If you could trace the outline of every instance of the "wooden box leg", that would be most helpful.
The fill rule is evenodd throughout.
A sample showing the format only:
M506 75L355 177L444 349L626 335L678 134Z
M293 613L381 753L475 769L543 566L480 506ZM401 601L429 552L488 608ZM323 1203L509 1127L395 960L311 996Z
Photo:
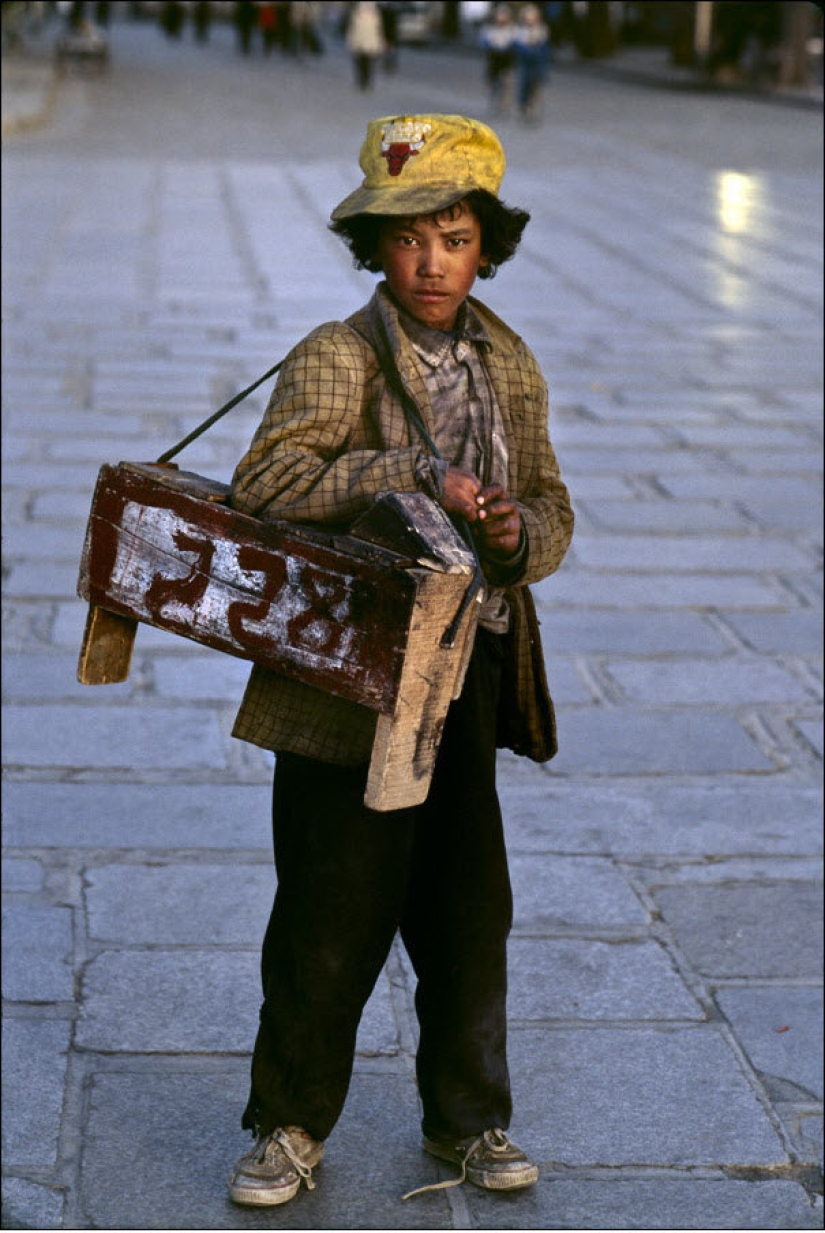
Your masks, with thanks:
M418 590L396 705L393 714L378 717L364 802L369 808L384 811L421 804L427 797L447 711L463 680L469 646L474 639L478 606L471 603L452 649L440 647L441 637L457 609L467 585L466 576L420 572Z
M123 682L128 678L130 663L138 622L135 618L118 615L90 602L78 665L77 678L81 684L93 685Z

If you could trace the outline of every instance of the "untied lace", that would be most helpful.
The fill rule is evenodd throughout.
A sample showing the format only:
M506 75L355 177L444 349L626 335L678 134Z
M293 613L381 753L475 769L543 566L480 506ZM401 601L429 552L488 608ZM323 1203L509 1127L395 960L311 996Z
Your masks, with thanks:
M482 1144L486 1144L494 1153L507 1150L510 1145L508 1138L504 1132L496 1128L484 1132L474 1140L465 1148L456 1149L462 1153L461 1166L461 1173L459 1177L417 1188L403 1195L402 1201L406 1200L426 1192L445 1189L461 1185L466 1179L467 1165Z

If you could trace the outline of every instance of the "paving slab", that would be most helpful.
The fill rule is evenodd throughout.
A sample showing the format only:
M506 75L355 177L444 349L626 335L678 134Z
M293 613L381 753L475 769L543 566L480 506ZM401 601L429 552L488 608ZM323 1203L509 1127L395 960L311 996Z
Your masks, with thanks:
M21 1177L11 1175L7 1172L2 1181L3 1228L14 1229L60 1229L62 1225L65 1197L64 1191L58 1188L29 1181Z
M794 724L811 748L818 756L821 761L825 757L825 745L823 723L821 719L794 718Z
M640 711L626 706L620 709L584 712L567 710L559 716L559 751L553 762L554 773L561 774L618 776L692 774L705 776L737 772L765 772L775 769L775 764L760 749L735 719L706 711L686 714L663 710Z
M3 660L3 696L10 700L55 700L74 699L87 702L89 698L89 687L80 684L77 679L78 654L53 653L44 647L42 655L36 656L30 652L5 654ZM114 683L106 687L107 695L110 700L119 701L134 694L141 687L133 670L128 681L120 683Z
M2 1028L3 1090L2 1144L4 1165L19 1168L50 1168L56 1165L71 1028L69 1021L14 1017L4 1019Z
M184 714L177 708L127 708L114 704L84 708L82 722L77 707L58 705L24 706L10 705L6 707L7 726L4 736L4 754L7 764L36 767L90 767L131 769L136 766L175 769L186 768L217 769L226 766L228 743L214 715L192 707Z
M579 502L590 498L597 500L612 498L629 498L633 492L633 485L629 478L617 475L594 474L592 475L581 475L576 479L575 492L571 494L571 500L575 511ZM559 457L559 464L563 467L563 455L560 450Z
M764 456L770 456L777 450L794 449L808 444L806 427L768 426L756 427L738 422L699 427L689 425L678 429L679 438L703 447L721 446L734 448L738 458L741 450L758 449ZM802 362L809 350L807 346L799 357Z
M28 560L15 561L10 559L7 566L7 576L4 582L4 592L7 596L32 598L33 596L65 599L76 594L79 562L80 558L78 553L77 563L67 564L44 561Z
M823 1011L821 990L817 988L756 986L745 988L719 988L715 995L717 1003L745 1049L751 1063L768 1085L775 1080L798 1087L797 1099L821 1103L823 1096ZM786 1100L793 1096L786 1091Z
M753 449L752 447L745 449L740 446L736 451L736 462L750 475L816 475L817 469L816 455L809 444L800 440L795 447L783 446Z
M47 600L17 600L13 602L6 599L3 604L2 620L0 634L4 651L17 652L28 650L42 652L48 643L50 629L54 618L54 604Z
M748 516L760 526L771 529L810 536L813 543L821 542L822 513L821 498L811 495L810 500L806 502L790 503L780 497L764 497L755 492L742 498L741 504Z
M113 1052L158 1053L244 1053L251 1049L257 1028L260 999L259 957L252 952L191 949L181 950L135 950L103 951L86 965L83 982L83 1010L76 1026L76 1042L80 1048ZM216 1007L234 1007L231 1016L216 1015Z
M613 572L599 570L592 573L568 569L537 584L533 589L540 612L564 605L582 609L674 609L699 610L782 609L788 607L788 597L769 577L755 574L731 574L655 572Z
M4 837L9 846L93 849L98 848L145 848L172 851L182 849L258 850L271 857L271 772L265 781L251 784L100 782L82 783L9 781L4 788Z
M303 1190L297 1200L275 1211L238 1208L227 1199L225 1179L232 1164L252 1143L240 1129L240 1117L246 1097L246 1070L230 1066L209 1073L97 1073L93 1076L78 1207L87 1227L122 1228L126 1211L129 1225L140 1229L167 1228L172 1211L178 1228L339 1228L343 1212L347 1228L450 1228L450 1207L443 1195L425 1208L400 1203L401 1194L434 1178L436 1165L420 1154L416 1090L408 1074L355 1072L343 1117L330 1140L314 1191ZM127 1149L132 1163L124 1174L121 1157ZM179 1166L170 1172L167 1160L175 1159Z
M85 895L90 939L96 941L136 946L155 945L260 945L268 920L276 884L275 871L269 864L182 865L178 863L151 867L129 864L101 866L87 872Z
M514 851L588 853L642 857L647 853L719 856L738 854L822 854L822 821L822 786L793 780L755 782L744 775L711 783L652 782L630 777L623 783L563 779L554 773L555 760L546 769L514 758L501 759L498 779L509 843Z
M801 1112L793 1106L777 1104L778 1111L794 1142L801 1160L815 1162L821 1173L825 1162L825 1127L823 1123L823 1116L819 1111ZM822 1212L822 1196L818 1196L819 1211Z
M655 475L670 488L671 477L680 480L682 488L692 477L704 474L703 468L718 476L730 474L730 466L717 458L701 459L678 447L656 449L594 449L566 446L562 455L566 474L573 490L579 474L619 473L623 476L646 475Z
M651 941L587 941L576 939L516 938L510 940L510 972L508 988L508 1014L515 1020L682 1020L703 1020L704 1013L676 971L672 961L659 944Z
M674 500L623 501L587 499L584 512L599 526L612 532L642 532L648 535L675 532L693 534L710 531L745 531L749 525L739 510L718 501L700 501L686 502Z
M819 507L822 499L821 489L813 478L784 476L770 477L740 474L727 476L724 485L726 499L748 503L752 501L773 503L807 511L807 525L811 525L811 510ZM663 484L671 496L679 498L707 498L716 496L719 491L719 481L709 475L697 475L688 477L669 474Z
M597 1027L565 1028L543 1033L534 1029L517 1029L510 1032L514 1099L518 1117L513 1136L544 1165L581 1166L659 1165L680 1166L773 1165L788 1159L771 1121L729 1047L713 1025L665 1029L629 1026L620 1031Z
M88 491L90 503L99 469L99 464L81 463L70 465L63 465L58 462L43 463L43 461L25 462L16 461L13 465L3 469L3 482L15 487L33 488L70 489L84 488Z
M729 614L726 618L727 622L750 647L765 654L778 653L804 655L823 655L823 622L822 611L803 610L778 613L756 613L740 612Z
M73 930L71 909L10 898L4 904L2 911L2 996L12 1001L36 1003L71 1001L75 995L73 968Z
M592 704L600 700L598 688L594 687L593 679L581 671L581 661L576 661L571 658L556 656L549 670L552 674L552 695L556 706Z
M12 525L24 522L28 515L29 503L26 494L20 490L12 491L5 488L0 495L0 507L2 511L3 525Z
M558 653L576 653L581 655L596 652L630 655L720 655L728 648L724 638L700 613L638 611L632 612L589 610L584 609L574 612L554 608L542 616L541 629L545 658L549 671Z
M28 558L51 561L71 561L75 566L79 566L83 545L83 531L80 527L70 528L62 526L37 524L29 522L24 525L12 525L7 528L4 537L4 549L8 559L25 556Z
M689 857L671 858L660 856L653 860L633 858L622 866L624 872L633 882L634 886L644 885L647 891L656 887L691 884L769 883L819 881L823 875L822 859L781 855L760 855L754 854L740 857L716 855L699 860Z
M741 881L713 886L666 886L651 891L684 954L701 973L720 979L728 977L795 977L814 980L822 978L822 883L814 881L762 883Z
M98 438L108 434L117 435L118 448L122 433L127 437L143 436L144 442L150 429L145 417L138 412L131 414L125 411L110 413L97 409L69 408L62 405L56 410L52 408L52 400L38 400L37 413L38 425L46 432L60 430L63 439L73 436ZM77 492L65 491L53 493L40 493L31 506L32 518L49 520L58 518L62 511L73 520L85 523L89 513L91 494L85 487L78 486ZM23 411L9 411L6 420L9 434L20 434L21 438L31 443L31 409ZM29 382L38 369L26 374Z
M793 1229L821 1228L821 1213L800 1185L790 1181L740 1181L722 1178L658 1176L652 1177L567 1178L547 1173L531 1191L519 1196L496 1196L466 1187L466 1201L476 1227L494 1229Z
M43 867L39 861L9 857L2 862L2 892L13 891L37 891L41 888L43 881Z
M257 1030L260 1001L260 942L247 950L195 948L103 951L86 965L83 984L83 1009L76 1026L76 1042L82 1049L121 1053L243 1054L251 1050ZM399 1052L398 1032L391 1012L388 980L384 974L364 1012L357 1048L371 1054ZM232 1014L222 1013L231 1006Z
M777 538L767 536L701 535L687 525L684 535L625 534L621 537L576 535L575 542L576 559L589 568L617 570L626 569L702 571L734 571L738 572L798 569L809 569L813 563L812 557L803 550Z
M514 928L516 932L537 933L560 926L597 928L601 927L642 926L649 924L650 916L621 872L609 860L582 856L571 858L556 854L546 859L537 859L535 855L515 854L510 857L510 871L514 902Z
M251 668L249 661L200 648L194 643L178 638L178 648L186 649L187 655L162 653L145 655L145 662L151 671L154 691L158 697L186 701L221 699L240 705Z
M819 701L817 692L778 664L766 663L760 658L726 658L710 660L672 656L666 663L624 662L609 658L604 661L603 667L630 701L658 705L670 703L676 705L711 705L724 698L726 705L735 707L749 704L811 702Z

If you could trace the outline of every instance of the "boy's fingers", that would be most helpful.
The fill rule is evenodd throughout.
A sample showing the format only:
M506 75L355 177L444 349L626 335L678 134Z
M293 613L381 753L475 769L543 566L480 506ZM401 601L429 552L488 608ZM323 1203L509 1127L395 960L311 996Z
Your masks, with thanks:
M479 510L478 515L480 519L489 523L510 517L516 514L516 506L514 502L508 498L505 497L501 499L495 499L486 503Z
M480 506L487 505L493 501L507 496L503 485L495 484L480 488L476 496L476 500Z

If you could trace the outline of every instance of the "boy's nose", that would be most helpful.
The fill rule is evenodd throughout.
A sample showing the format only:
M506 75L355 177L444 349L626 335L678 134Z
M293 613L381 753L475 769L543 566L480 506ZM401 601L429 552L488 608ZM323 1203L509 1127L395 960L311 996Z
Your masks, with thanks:
M419 267L419 274L431 276L440 276L443 272L443 267L439 250L435 246L431 247L422 247L420 252Z

